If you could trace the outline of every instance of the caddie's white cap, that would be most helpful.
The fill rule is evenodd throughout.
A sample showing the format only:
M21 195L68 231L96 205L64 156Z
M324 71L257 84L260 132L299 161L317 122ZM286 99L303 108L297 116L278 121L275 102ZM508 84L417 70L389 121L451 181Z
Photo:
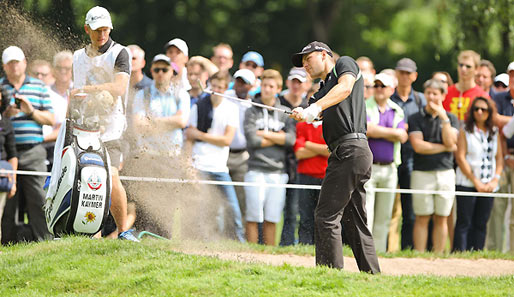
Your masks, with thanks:
M384 73L380 73L376 75L375 74L374 80L377 81L377 80L381 82L387 87L395 87L394 81L392 76L389 75Z
M510 63L507 68L507 73L509 73L509 72L514 70L514 61Z
M23 52L19 47L15 46L9 46L3 51L2 56L2 64L6 64L13 60L19 61L23 61L25 58L25 56Z
M96 6L92 8L87 12L86 17L85 24L89 26L92 30L96 30L101 27L108 27L111 29L113 29L111 18L109 12L105 8L98 6Z
M252 85L255 83L255 76L253 72L251 70L247 69L240 69L234 73L234 78L240 78L246 83Z
M174 46L176 47L187 56L189 56L188 53L188 47L185 41L179 38L175 38L171 40L164 46L164 50L166 51L170 46Z

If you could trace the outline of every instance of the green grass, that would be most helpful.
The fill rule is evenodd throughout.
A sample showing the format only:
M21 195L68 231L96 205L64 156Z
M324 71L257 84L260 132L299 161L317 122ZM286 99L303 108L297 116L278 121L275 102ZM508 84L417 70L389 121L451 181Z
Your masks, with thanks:
M188 255L172 251L181 244L170 241L144 240L141 244L116 240L94 240L77 237L69 237L61 240L18 245L0 248L0 296L510 296L514 295L514 276L473 278L467 277L405 276L398 277L381 275L375 276L362 273L351 273L322 267L310 268L283 265L278 267L229 261L222 261L216 258ZM283 251L278 248L267 250L249 244L248 248L264 252ZM222 248L230 243L211 243L210 246ZM237 249L243 246L231 243Z

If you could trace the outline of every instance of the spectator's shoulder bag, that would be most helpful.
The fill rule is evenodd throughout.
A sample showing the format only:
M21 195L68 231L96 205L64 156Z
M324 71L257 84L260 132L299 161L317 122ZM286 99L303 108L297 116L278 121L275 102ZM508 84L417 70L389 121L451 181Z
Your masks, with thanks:
M4 160L0 160L0 192L9 192L11 189L13 185L14 178L13 177L13 173L9 173L5 171L9 170L13 170L13 169L12 165L8 162Z

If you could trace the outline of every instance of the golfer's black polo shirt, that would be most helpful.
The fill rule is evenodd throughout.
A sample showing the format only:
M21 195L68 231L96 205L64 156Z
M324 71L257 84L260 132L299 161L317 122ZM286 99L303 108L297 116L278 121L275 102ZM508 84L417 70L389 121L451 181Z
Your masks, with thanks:
M408 122L408 128L409 134L413 132L421 132L423 135L423 140L432 143L442 144L442 122L438 116L434 117L426 111L426 106L423 113L419 112L409 117ZM423 171L432 171L452 169L453 167L453 152L445 152L429 155L419 154L415 152L414 157L413 169ZM453 128L458 129L459 125L457 117L451 113L447 112L446 113Z
M312 96L309 102L311 104L317 101L326 95L338 83L338 79L343 75L349 74L353 76L357 79L353 87L351 94L344 100L338 104L330 107L323 111L323 136L326 142L329 146L334 143L343 136L349 133L366 133L366 118L365 103L363 93L363 79L359 74L360 70L356 62L353 58L344 55L337 60L335 66L332 70L321 83L320 90Z

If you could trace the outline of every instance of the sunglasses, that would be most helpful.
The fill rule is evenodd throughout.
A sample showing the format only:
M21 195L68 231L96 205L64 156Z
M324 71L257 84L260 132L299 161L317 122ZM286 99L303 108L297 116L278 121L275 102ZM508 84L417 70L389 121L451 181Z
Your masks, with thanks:
M499 81L498 81L494 83L494 86L498 88L503 87L501 88L505 88L508 86Z
M473 68L473 66L461 63L458 64L459 68L466 67L464 68L469 69Z
M476 112L480 111L485 112L489 112L489 109L487 108L478 107L474 107L473 110Z
M254 69L255 69L259 66L255 63L250 61L246 61L248 62L245 62L245 66L250 67Z
M166 73L171 69L167 68L153 68L152 71L156 73L159 73L161 71L164 73Z
M376 89L378 88L382 88L383 89L388 87L384 85L378 85L376 84L372 87Z

